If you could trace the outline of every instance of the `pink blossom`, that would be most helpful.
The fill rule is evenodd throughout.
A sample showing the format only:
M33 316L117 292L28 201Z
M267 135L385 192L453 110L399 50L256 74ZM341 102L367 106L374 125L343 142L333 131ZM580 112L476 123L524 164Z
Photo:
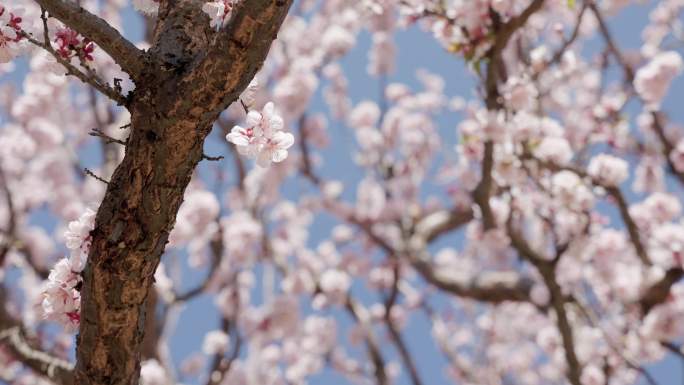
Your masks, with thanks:
M90 232L94 229L96 212L88 208L84 214L77 220L69 223L68 229L65 233L66 243L67 248L71 250L71 255L69 262L73 271L77 272L81 272L85 266L90 248L91 238Z
M366 178L359 184L357 192L357 204L356 209L357 217L364 219L368 219L373 220L378 219L384 208L386 203L385 191L381 185L371 178Z
M627 162L619 158L605 154L601 154L592 158L587 168L587 173L593 178L601 184L607 186L618 186L627 179L629 175Z
M359 103L351 112L348 119L348 124L354 128L362 128L375 127L377 124L381 113L379 108L375 102L366 100Z
M662 100L666 94L672 80L682 72L683 64L681 56L676 51L668 51L657 54L646 66L639 69L635 75L634 86L638 93L651 108L658 109Z
M220 330L214 330L209 332L205 335L204 340L202 347L202 350L205 354L210 355L219 354L224 352L227 350L229 342L229 336L224 332Z
M226 25L230 19L231 13L236 1L237 0L219 0L215 1L211 1L204 3L202 7L202 11L208 15L210 19L210 26L218 30Z
M155 359L150 359L142 362L140 372L140 385L167 385L169 382L169 380L165 370Z
M537 91L533 84L531 84L528 80L516 77L510 77L506 83L503 90L503 96L507 104L516 110L526 110L531 108L537 96Z
M257 157L257 164L262 167L266 167L270 166L271 162L279 163L286 159L288 154L287 149L294 144L294 135L280 131L273 134L271 138L263 146Z
M205 190L199 189L186 192L184 201L180 208L176 219L176 223L170 235L170 241L177 246L192 241L194 237L211 236L215 230L215 222L220 210L220 206L215 194Z
M0 63L7 63L14 59L18 54L18 41L20 37L17 33L17 29L11 25L12 18L11 13L4 9L3 10L4 12L0 13Z
M287 158L287 149L294 144L294 135L281 131L283 127L283 119L275 112L273 103L269 102L264 107L261 113L254 111L250 111L247 116L246 123L247 127L234 126L230 133L225 137L229 142L234 143L241 154L253 158L257 158L257 164L262 167L267 167L273 162L278 163Z
M329 55L336 56L343 56L349 49L355 45L356 40L354 35L346 28L337 24L333 24L324 31L321 42L322 47Z
M675 168L678 172L684 172L684 139L679 141L675 147L671 152L669 156L670 160Z
M534 151L535 156L542 160L554 163L560 165L565 165L572 159L573 155L572 149L566 139L561 137L545 137L537 146Z
M76 287L81 281L81 277L77 273L72 271L71 266L68 260L65 258L60 260L50 272L41 304L44 318L59 322L64 327L67 332L73 332L77 330L80 322L80 294Z
M317 88L319 83L318 79L311 70L311 64L306 61L293 65L292 70L284 77L279 80L273 91L273 98L280 108L284 111L287 118L292 120L296 119L302 115L306 109Z
M334 269L331 269L324 272L321 276L320 283L321 289L333 302L343 302L347 291L351 284L351 277L346 273L342 271Z

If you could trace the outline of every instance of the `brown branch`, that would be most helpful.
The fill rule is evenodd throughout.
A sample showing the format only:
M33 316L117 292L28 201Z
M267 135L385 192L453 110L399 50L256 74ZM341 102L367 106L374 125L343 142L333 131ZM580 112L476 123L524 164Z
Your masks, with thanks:
M60 0L35 0L41 7L49 12L50 16L54 17L72 29L94 42L108 54L135 81L141 73L145 64L145 53L137 48L114 28L101 18L87 11L75 2Z
M635 76L635 72L620 50L615 42L604 18L597 6L593 0L587 0L588 5L598 22L601 33L607 45L609 50L623 69L625 74L625 80L631 84L633 81Z
M404 254L398 252L385 240L373 231L370 223L358 220L355 216L351 215L341 218L347 222L356 226L374 243L389 255L403 255L424 279L436 287L452 294L466 298L495 303L506 301L530 302L530 291L534 281L521 277L517 273L503 272L497 272L483 273L477 276L455 276L451 274L445 274L432 266L426 253L426 239L433 240L438 236L448 231L455 229L468 222L473 213L453 210L449 212L439 212L428 215L416 224L416 231L409 241L411 249Z
M513 246L518 252L521 257L527 260L536 267L549 291L551 298L551 304L556 316L557 327L560 332L565 354L566 361L568 366L566 375L571 384L576 385L582 385L580 379L582 371L582 367L576 354L573 333L565 306L567 300L563 293L561 288L557 281L555 270L559 259L557 258L552 261L544 259L542 255L536 252L521 235L517 233L513 227L512 220L513 215L511 215L507 224L507 231Z
M221 260L223 248L223 237L222 232L220 229L210 243L212 257L208 275L199 285L185 292L174 296L173 303L185 302L195 297L205 291L209 286L216 275L219 271L219 267ZM221 229L220 223L218 228Z
M392 320L390 312L386 312L385 317L385 321L391 338L398 350L401 358L410 376L413 385L422 385L423 382L418 372L417 366L400 332Z
M469 222L473 219L473 213L470 207L462 209L458 208L454 208L450 210L442 210L431 213L418 220L414 229L415 233L420 235L424 239L426 243L430 243L441 236L460 228Z
M141 353L144 360L153 359L160 360L158 347L162 329L161 324L157 317L157 306L159 297L156 290L152 290L149 295L145 304L145 333L141 349Z
M561 288L556 279L555 270L555 265L544 264L537 266L551 295L551 303L556 315L558 328L561 335L563 347L564 347L566 361L568 365L567 378L574 385L582 385L580 380L582 368L575 351L575 345L572 327L568 318L567 311L565 307L565 300Z
M348 295L345 304L346 310L365 332L364 339L369 357L373 364L374 374L377 381L377 385L387 385L390 383L386 372L385 371L385 362L380 349L378 341L367 322L359 313L359 305Z
M684 270L681 268L672 268L667 271L662 279L646 289L639 300L639 305L644 316L656 306L666 301L670 294L670 290L672 286L684 277Z
M126 105L126 98L106 83L102 83L97 77L84 73L75 66L66 60L53 49L49 42L41 42L23 30L19 32L27 41L36 46L42 48L52 55L58 63L59 63L66 69L67 75L71 75L79 79L84 83L93 87L106 96L120 105Z
M643 264L650 267L652 264L646 250L646 248L641 240L638 227L629 212L629 207L620 189L614 186L603 186L609 195L615 199L621 216L627 228L631 243L632 243L636 251L637 255Z
M561 60L564 54L571 45L575 42L579 35L580 28L582 24L583 17L586 12L588 6L585 1L578 15L576 23L570 37L564 41L560 48L555 52L550 61L550 64L557 63Z
M660 344L672 353L676 355L681 359L684 360L684 346L679 346L676 344L671 342L661 341L661 343Z
M230 369L240 353L243 342L236 323L226 318L222 318L221 325L221 330L229 335L235 341L233 345L232 351L229 357L224 357L222 353L218 353L214 355L210 369L207 385L216 385L220 384L225 375ZM233 333L229 333L232 329Z
M625 58L612 35L600 11L594 2L590 0L589 6L596 17L599 24L600 30L609 51L616 59L623 71L625 77L625 81L632 87L636 71ZM662 121L662 114L656 111L650 112L653 120L653 128L663 148L663 154L668 165L669 171L684 185L684 173L679 171L675 168L674 164L670 158L670 154L674 150L674 146L665 134L664 124Z
M401 265L395 256L390 256L390 260L393 264L393 283L389 294L385 300L385 312L384 319L391 338L399 353L405 367L408 372L412 382L415 385L422 385L423 382L419 374L417 366L399 330L394 323L392 319L392 311L398 299L399 293L399 285L401 278Z
M516 272L483 272L473 276L462 274L447 273L435 268L428 262L413 258L411 262L416 271L429 283L442 290L460 297L488 303L499 303L507 301L520 302L531 302L530 295L534 282L531 278L524 277Z
M219 161L225 158L224 156L210 156L206 154L202 154L202 158L203 160L214 161Z
M306 118L306 114L302 114L299 120L299 129L300 137L298 142L299 144L302 159L301 160L302 164L301 165L300 170L303 176L309 180L315 185L319 185L321 183L321 179L316 175L313 169L310 153L309 144L307 140L308 133L305 124Z
M94 133L90 133L91 136L97 136L103 139L100 143L102 151L103 163L102 167L104 174L108 177L110 177L114 170L118 159L118 150L111 144L116 143L125 146L126 142L110 137L104 133L104 127L114 122L114 113L110 105L106 105L106 116L104 119L100 117L98 110L98 98L94 88L89 88L89 97L93 116L98 128L93 129ZM104 135L104 137L99 135L100 134Z
M90 176L99 181L103 183L108 185L111 182L109 182L96 174L94 172L87 168L84 168L84 173L89 176Z
M11 250L16 226L16 214L14 209L14 205L8 181L1 167L0 168L0 187L4 193L7 205L8 221L7 229L5 231L8 236L4 237L3 241L0 245L0 269L4 266L4 262L7 254Z
M495 22L494 26L495 41L486 55L489 61L485 80L486 106L489 111L497 111L503 108L498 88L498 84L501 77L503 66L502 54L512 36L519 28L523 27L529 18L542 7L544 0L535 0L520 14L501 26L497 26L498 16L493 14ZM490 196L493 185L492 171L494 166L494 143L488 138L485 144L482 165L481 179L472 194L474 200L481 209L483 226L485 231L496 227L494 216L489 203Z
M655 380L646 369L625 355L624 349L622 349L613 342L611 335L611 333L607 333L601 325L601 323L593 313L583 304L575 299L573 303L580 311L580 312L594 328L598 329L602 334L609 348L618 356L623 360L628 367L642 374L650 385L658 385Z
M606 191L608 195L614 199L624 224L627 228L629 237L638 257L644 265L651 266L652 264L646 248L641 239L638 227L636 223L630 214L628 204L620 188L615 186L605 185L598 180L589 176L586 171L574 166L563 166L555 164L551 162L543 161L527 154L524 158L533 160L539 165L544 168L554 172L563 171L569 171L575 174L581 178L589 178L594 186L602 187Z
M127 142L112 137L104 133L104 132L97 128L93 128L89 133L90 136L103 138L106 144L116 143L125 146Z
M0 244L0 269L4 264L5 259L10 250L14 248L25 256L25 260L38 276L44 279L48 277L49 271L43 267L37 265L32 254L30 249L17 237L16 232L17 213L16 213L11 192L9 188L9 183L1 167L0 168L0 188L5 195L7 206L7 211L9 215L7 228L2 231L7 235Z

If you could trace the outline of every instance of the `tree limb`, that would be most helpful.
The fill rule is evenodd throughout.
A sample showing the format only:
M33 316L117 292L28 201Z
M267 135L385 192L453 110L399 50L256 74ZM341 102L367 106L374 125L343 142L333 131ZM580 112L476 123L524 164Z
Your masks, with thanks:
M145 53L136 47L103 19L87 11L75 2L59 0L35 0L41 7L48 11L51 16L56 18L66 25L94 42L110 56L133 80L137 80L143 69L145 60Z
M684 276L684 270L681 268L671 268L666 272L664 277L659 281L655 283L644 291L639 301L639 305L644 316L654 307L666 301L670 293L670 288Z
M495 40L487 55L489 62L485 83L486 94L485 99L487 110L496 112L502 108L498 86L501 77L500 73L503 65L502 54L513 34L526 23L529 18L542 7L544 0L534 0L521 14L499 27L495 27ZM472 193L473 199L481 209L483 226L485 231L494 228L496 225L489 201L493 183L492 171L494 166L494 142L488 138L484 145L484 153L482 163L482 169L480 181Z

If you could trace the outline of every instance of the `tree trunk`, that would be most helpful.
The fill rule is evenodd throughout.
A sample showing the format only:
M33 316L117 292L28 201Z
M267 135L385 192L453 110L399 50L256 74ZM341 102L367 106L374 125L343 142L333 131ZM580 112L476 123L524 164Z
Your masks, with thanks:
M146 67L136 84L136 89L129 97L128 109L131 113L131 133L127 143L125 157L112 176L103 201L98 210L92 244L84 276L82 295L80 334L77 339L76 384L103 385L138 385L141 351L145 324L145 303L153 281L153 275L162 255L185 191L195 168L202 158L204 141L219 113L238 97L260 67L291 3L279 0L256 0L244 1L225 30L218 32L209 28L207 17L201 11L202 2L183 0L172 3L162 2L153 46L146 57Z

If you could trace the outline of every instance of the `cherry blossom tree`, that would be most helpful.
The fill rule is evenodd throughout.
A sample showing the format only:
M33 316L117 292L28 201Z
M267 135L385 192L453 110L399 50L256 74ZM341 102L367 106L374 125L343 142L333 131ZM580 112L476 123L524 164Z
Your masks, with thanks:
M645 23L640 50L625 49L610 20L633 3L623 0L178 0L174 1L0 0L0 74L3 78L0 91L0 384L106 385L271 385L331 382L386 385L404 383L617 385L656 382L650 366L671 356L684 360L684 226L681 203L684 180L684 131L663 107L684 68L684 0L663 0L641 6ZM455 74L416 70L417 83L391 77L397 63L398 34L415 29L467 67L475 85L468 100L447 92ZM206 317L217 317L217 328L205 332L194 353L180 357L171 347L187 308L207 298ZM351 95L345 58L364 39L371 40L366 69L381 89L356 101ZM331 140L340 129L353 147ZM144 36L137 42L130 28L141 23Z

